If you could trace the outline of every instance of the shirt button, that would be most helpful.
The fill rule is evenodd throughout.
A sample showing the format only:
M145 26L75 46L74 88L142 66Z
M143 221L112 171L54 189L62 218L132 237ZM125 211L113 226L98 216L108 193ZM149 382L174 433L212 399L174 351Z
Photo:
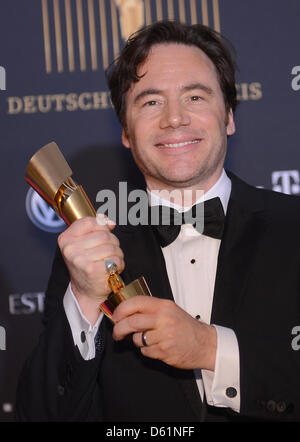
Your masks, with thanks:
M237 393L237 390L233 387L228 387L226 390L226 396L230 398L232 398L236 397Z
M198 313L195 317L195 319L200 320L201 317Z
M190 263L193 264L197 261L195 259L191 259Z
M82 331L80 337L81 337L81 341L83 344L86 340L86 335L84 331Z

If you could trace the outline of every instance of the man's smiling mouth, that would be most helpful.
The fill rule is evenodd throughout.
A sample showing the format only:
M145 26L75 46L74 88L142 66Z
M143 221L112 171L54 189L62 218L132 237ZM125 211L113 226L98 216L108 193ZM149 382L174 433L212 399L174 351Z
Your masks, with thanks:
M190 140L174 143L159 143L158 142L157 147L162 148L178 148L186 146L192 144L200 143L201 139L193 139L195 140Z

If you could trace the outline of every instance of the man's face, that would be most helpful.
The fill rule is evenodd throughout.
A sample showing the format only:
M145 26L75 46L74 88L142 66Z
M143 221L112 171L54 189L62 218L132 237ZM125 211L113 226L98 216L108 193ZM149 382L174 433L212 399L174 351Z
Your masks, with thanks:
M233 134L235 130L232 112L226 112L223 96L218 80L216 70L213 64L203 51L196 47L179 44L161 44L153 47L145 62L138 68L138 74L143 76L137 83L133 83L126 96L126 130L123 130L122 141L126 147L131 148L135 160L144 175L149 188L155 190L166 188L200 188L206 191L216 182L221 173L226 153L227 135Z

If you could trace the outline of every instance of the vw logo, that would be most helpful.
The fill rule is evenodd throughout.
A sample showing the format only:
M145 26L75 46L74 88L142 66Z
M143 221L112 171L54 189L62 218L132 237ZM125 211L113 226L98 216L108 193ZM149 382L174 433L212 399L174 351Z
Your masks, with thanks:
M25 207L26 205L26 211L29 218L35 226L44 231L54 233L58 233L64 230L66 226L64 221L60 218L58 216L50 206L41 198L37 192L30 188L27 193Z

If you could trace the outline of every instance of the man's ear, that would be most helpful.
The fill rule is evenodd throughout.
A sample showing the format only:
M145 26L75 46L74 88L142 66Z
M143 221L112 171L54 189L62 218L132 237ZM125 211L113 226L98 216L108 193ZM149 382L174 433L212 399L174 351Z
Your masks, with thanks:
M122 133L122 143L126 148L130 148L131 147L130 144L129 139L127 135L126 129L123 128Z
M229 136L234 134L236 129L235 126L234 118L233 113L231 108L230 110L227 117L227 127L226 125L227 135Z

